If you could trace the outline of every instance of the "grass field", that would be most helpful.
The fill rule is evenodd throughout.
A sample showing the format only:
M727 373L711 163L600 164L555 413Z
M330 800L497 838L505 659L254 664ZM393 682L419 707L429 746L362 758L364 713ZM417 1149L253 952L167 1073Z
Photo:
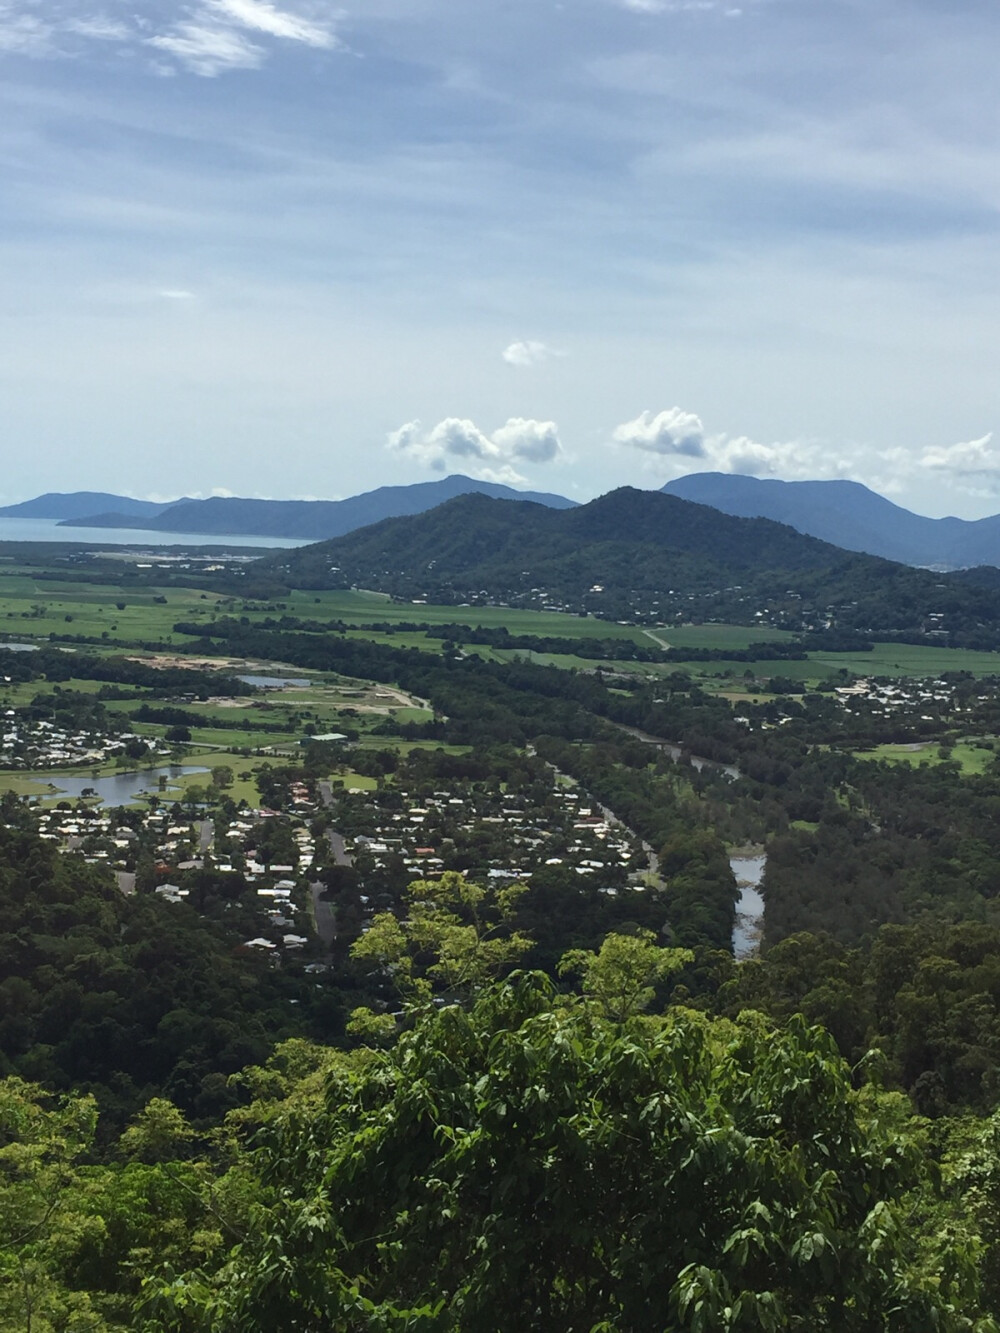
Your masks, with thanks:
M436 625L453 623L490 628L505 627L513 634L526 634L580 638L624 638L639 642L649 642L637 627L559 612L546 612L489 606L444 606L393 602L382 594L360 591L334 591L319 593L295 593L284 599L288 606L288 613L306 618L319 617L339 618L359 626L379 622ZM393 642L400 642L400 638L394 635Z
M855 751L855 757L861 759L879 760L895 764L904 763L914 767L928 764L935 765L950 761L957 762L965 775L972 775L984 772L996 758L997 751L972 741L957 741L951 748L947 760L940 755L941 743L937 741L909 744L886 744L867 751Z
M24 573L0 571L0 633L27 640L46 638L51 634L101 637L106 634L109 639L183 641L184 636L172 635L173 622L200 614L207 617L218 599L216 594L176 588L151 588L123 590L118 584L92 585L38 579ZM166 602L155 602L157 596L166 598Z
M665 627L654 631L657 637L666 640L673 648L741 649L749 647L755 643L787 641L793 637L789 632L767 627L704 624Z

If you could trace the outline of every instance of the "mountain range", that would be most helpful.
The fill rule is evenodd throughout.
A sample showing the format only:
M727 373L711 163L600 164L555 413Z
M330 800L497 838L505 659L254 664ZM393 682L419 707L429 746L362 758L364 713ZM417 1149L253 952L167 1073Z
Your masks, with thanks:
M935 519L912 513L859 483L843 480L789 482L710 472L691 474L663 486L663 493L712 508L735 517L771 519L839 547L921 567L952 570L976 566L1000 566L1000 515L970 521L952 517ZM576 502L557 494L517 491L504 485L453 475L436 481L384 487L338 501L268 500L226 497L158 503L100 492L49 493L23 503L0 508L0 518L52 518L65 525L110 528L143 527L156 532L294 538L312 541L332 539L388 518L423 513L455 497L472 493L564 510L576 507Z
M139 518L148 530L170 533L291 537L318 540L338 536L388 517L421 513L459 495L473 492L513 500L524 500L555 508L568 508L577 503L556 494L517 491L504 485L452 475L440 480L401 486L387 486L339 501L264 500L233 497L213 497L203 500L183 499L162 505L121 496L89 492L48 495L0 510L0 518L57 518L63 525L102 528L135 528Z
M954 569L980 565L1000 565L1000 514L973 521L950 517L935 519L912 513L857 482L845 480L804 481L792 482L713 472L690 474L668 483L662 488L665 493L712 507L733 516L769 518L846 549L868 553L915 566Z
M361 586L412 600L461 602L486 599L665 623L697 613L705 618L811 629L874 630L941 637L962 633L970 643L984 626L990 626L987 647L1000 640L1000 595L994 590L865 554L852 553L768 519L734 517L663 492L621 488L586 504L562 511L530 503L513 503L476 494L460 496L422 515L388 519L340 538L275 553L253 562L255 576L271 577L284 585L309 589Z
M113 509L122 519L120 526L136 527L135 519L152 520L181 501L158 503L102 492L81 491L69 493L46 493L30 500L0 508L0 518L31 519L55 519L71 524L90 525L91 516Z

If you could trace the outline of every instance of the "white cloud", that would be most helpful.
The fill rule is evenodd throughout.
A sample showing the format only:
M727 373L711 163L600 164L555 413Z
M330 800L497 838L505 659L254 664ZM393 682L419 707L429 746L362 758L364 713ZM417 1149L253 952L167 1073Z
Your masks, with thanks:
M173 301L186 301L195 299L195 293L185 289L162 289L157 293L161 298Z
M733 6L726 0L618 0L622 7L636 13L645 14L704 12L721 12L727 17L740 17L743 9Z
M112 43L138 51L151 48L173 59L173 66L158 65L159 73L172 73L177 66L201 76L212 77L230 70L258 68L267 59L269 40L293 42L320 49L335 49L340 45L329 16L323 21L277 6L265 0L198 0L183 8L181 17L159 24L122 7L114 16L105 12L81 13L63 0L0 0L0 50L38 57L80 55L88 42Z
M147 44L170 54L193 73L206 77L212 77L228 70L258 68L262 63L266 52L241 33L227 26L194 22L181 22L168 34L147 39Z
M523 368L535 366L551 359L565 356L564 352L550 347L543 342L532 340L514 341L507 346L501 354L504 361L513 366Z
M756 476L782 475L796 477L845 476L851 469L844 459L832 455L815 444L796 440L764 444L744 435L707 434L700 417L679 407L674 407L654 414L647 410L634 419L615 428L611 437L614 444L638 450L653 457L659 465L675 460L697 460L707 470Z
M65 31L91 39L123 42L128 40L131 35L130 29L123 23L102 15L72 19L65 24Z
M244 27L282 39L302 42L314 47L329 48L336 44L332 32L327 28L295 14L279 10L263 0L208 0L208 8L227 20Z
M386 437L389 449L407 453L425 466L441 472L455 459L480 478L516 484L527 480L512 466L519 462L535 464L554 461L562 451L555 422L520 418L512 418L488 435L469 419L446 418L428 430L418 421L408 422Z
M993 444L993 431L975 440L925 449L918 461L920 467L934 471L949 473L956 477L987 477L1000 473L1000 449Z
M530 419L512 418L494 433L491 440L499 450L513 458L535 463L551 462L559 455L561 447L556 424L550 421L544 422Z
M646 409L636 418L615 428L612 437L614 443L660 455L680 455L688 457L702 458L706 456L704 427L698 416L675 407L654 415Z
M52 25L29 13L16 14L10 6L0 5L0 51L34 56L47 55L51 50Z

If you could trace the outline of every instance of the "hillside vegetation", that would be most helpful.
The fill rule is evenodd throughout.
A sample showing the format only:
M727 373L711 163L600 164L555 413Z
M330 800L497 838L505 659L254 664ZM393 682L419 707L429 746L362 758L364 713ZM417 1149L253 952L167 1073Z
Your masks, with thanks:
M254 578L267 574L302 588L365 586L403 597L455 602L483 598L533 604L544 598L567 609L669 622L696 615L742 623L778 623L790 628L841 628L922 634L963 634L965 643L992 646L1000 630L1000 600L994 591L869 556L851 554L771 520L735 518L661 493L622 488L575 509L560 511L473 496L462 496L418 517L389 520L336 540L269 556L254 564Z

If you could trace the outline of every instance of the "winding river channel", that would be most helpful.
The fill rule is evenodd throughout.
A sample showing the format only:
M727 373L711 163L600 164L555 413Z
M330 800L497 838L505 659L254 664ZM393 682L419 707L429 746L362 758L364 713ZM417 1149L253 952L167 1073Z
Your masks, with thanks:
M764 851L742 849L730 856L730 863L739 891L732 941L734 957L739 960L754 956L758 952L763 928L765 905L760 889L765 871L767 857ZM737 766L723 763L690 753L678 744L650 734L639 729L618 724L625 731L637 739L665 751L676 763L689 763L695 770L718 770L736 781L742 774Z
M746 852L730 856L730 865L733 871L739 891L732 941L734 957L738 960L753 956L758 952L763 925L765 905L760 890L766 864L766 853L762 851L750 853Z

